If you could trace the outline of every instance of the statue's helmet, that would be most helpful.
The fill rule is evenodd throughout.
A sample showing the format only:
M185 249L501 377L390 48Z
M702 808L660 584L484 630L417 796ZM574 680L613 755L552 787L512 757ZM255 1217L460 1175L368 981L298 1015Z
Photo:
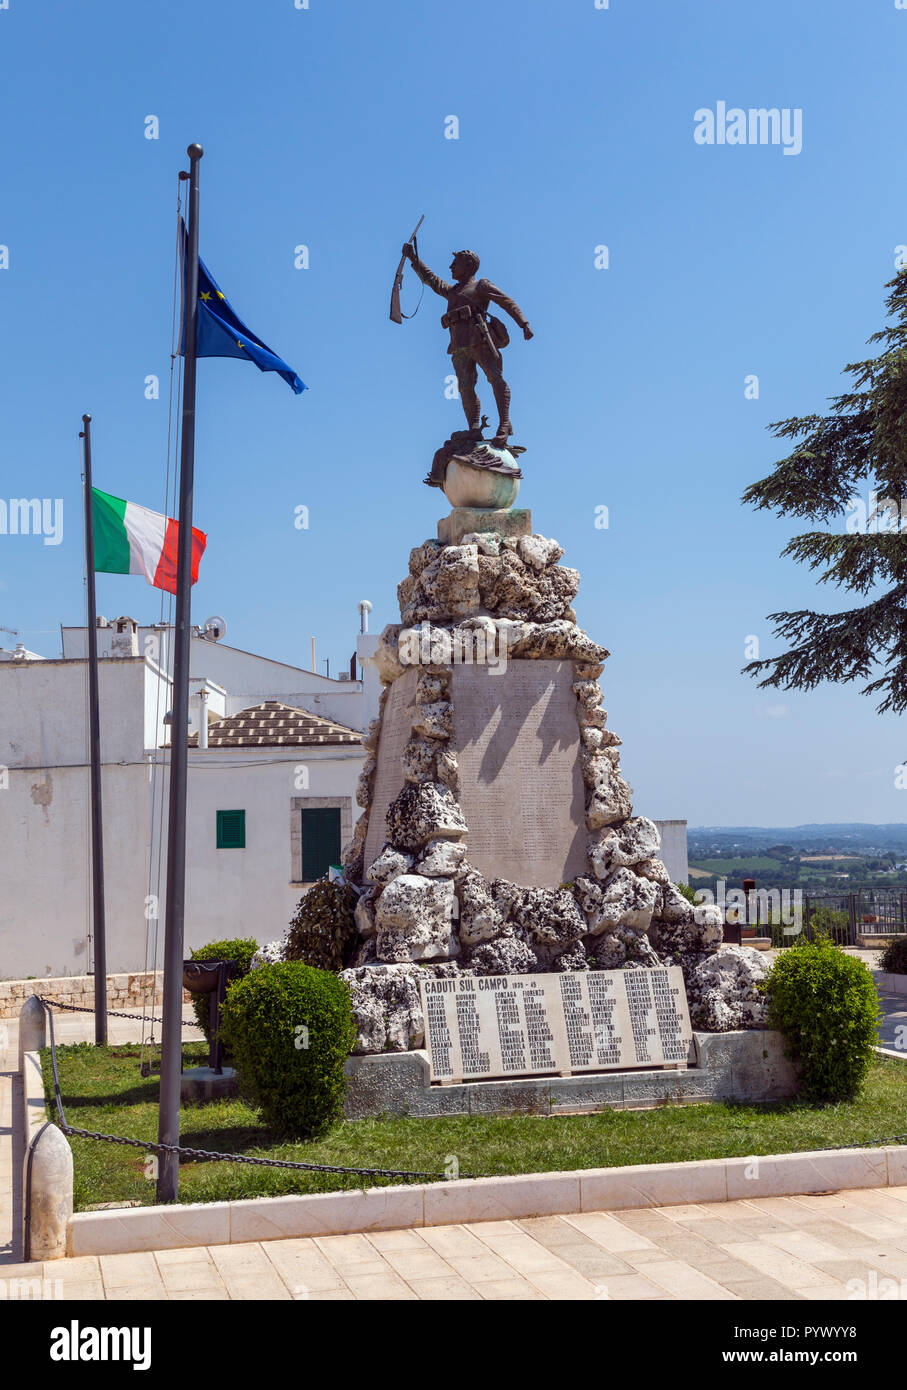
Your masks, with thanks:
M468 263L470 274L475 274L479 267L480 263L480 259L476 251L465 249L454 253L453 259L459 259Z

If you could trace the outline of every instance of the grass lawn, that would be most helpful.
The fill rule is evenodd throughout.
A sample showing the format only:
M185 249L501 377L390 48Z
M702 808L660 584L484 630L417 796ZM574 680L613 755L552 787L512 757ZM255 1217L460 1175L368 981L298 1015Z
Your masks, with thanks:
M453 1155L463 1175L484 1176L777 1153L886 1140L907 1131L904 1064L894 1059L875 1059L862 1096L855 1102L820 1107L802 1104L665 1106L645 1111L604 1111L593 1115L542 1117L528 1115L423 1119L391 1117L338 1124L317 1142L279 1143L273 1140L253 1109L239 1099L182 1107L181 1142L187 1146L313 1163L421 1171L442 1176ZM57 1048L61 1088L68 1122L79 1128L152 1141L156 1140L158 1079L139 1075L139 1050L134 1046L102 1048L81 1044ZM333 1190L401 1181L261 1168L218 1162L186 1161L180 1168L180 1201L190 1202ZM73 1137L76 1211L105 1202L155 1203L155 1183L145 1176L145 1156L141 1150ZM205 1064L208 1052L204 1043L184 1046L185 1065ZM42 1053L47 1101L52 1105L50 1052Z

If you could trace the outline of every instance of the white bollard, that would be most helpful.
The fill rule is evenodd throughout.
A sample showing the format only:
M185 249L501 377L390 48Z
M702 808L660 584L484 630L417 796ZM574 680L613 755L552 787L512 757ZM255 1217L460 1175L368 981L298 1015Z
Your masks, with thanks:
M21 1073L24 1053L30 1051L38 1051L47 1045L46 1036L47 1029L45 1008L33 994L23 1005L19 1014L18 1057L19 1069Z
M48 1123L35 1137L27 1150L24 1166L24 1208L26 1215L26 1238L25 1259L32 1261L52 1260L66 1255L67 1224L73 1213L73 1163L70 1145L56 1124Z

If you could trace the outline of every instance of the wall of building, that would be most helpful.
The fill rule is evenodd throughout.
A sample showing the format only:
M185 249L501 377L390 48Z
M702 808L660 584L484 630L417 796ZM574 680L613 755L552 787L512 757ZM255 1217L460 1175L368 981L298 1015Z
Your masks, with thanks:
M94 965L87 941L90 921L90 851L89 772L87 767L49 767L42 772L10 769L8 790L0 791L0 840L3 846L2 892L0 896L0 978L86 973ZM108 933L107 968L112 972L140 970L144 960L149 788L147 766L141 764L103 767L105 892Z
M3 847L0 901L0 978L79 974L90 971L90 792L87 727L87 662L71 659L5 664L0 675L0 764L9 768L7 789L0 788L0 843ZM281 936L304 889L293 875L293 802L307 797L343 803L346 827L356 818L355 791L363 756L361 748L254 748L190 752L188 805L186 949L224 935L251 934L264 941ZM156 667L140 658L110 658L99 663L105 875L109 972L140 971L145 965L147 909L151 931L162 938L167 858L158 848L166 826L168 756L160 748L170 733L162 723L169 704L169 686ZM216 810L245 809L247 833L245 850L216 849ZM149 894L159 901L146 908Z
M303 892L303 884L293 871L294 830L298 830L299 808L311 799L312 805L341 804L343 829L350 827L360 812L354 797L364 752L357 746L332 750L315 748L231 750L212 749L190 755L188 806L187 861L190 867L187 886L186 941L188 948L225 936L253 936L261 943L282 937ZM246 844L244 849L216 848L216 810L245 810Z
M659 820L654 822L661 837L661 847L660 856L670 874L672 882L688 884L689 878L687 847L687 820Z
M88 702L88 663L84 660L34 660L5 663L0 672L0 763L13 768L70 765L88 762L87 706ZM140 658L122 658L99 663L99 686L102 761L123 762L143 759L145 746L144 713L146 678L146 663Z
M226 713L231 714L266 700L279 700L340 722L356 730L364 728L362 683L335 679L230 646L223 641L215 642L195 636L190 643L191 675L199 680L204 678L227 691ZM137 633L138 652L167 671L171 670L170 641L171 629L140 626ZM64 658L82 658L86 655L87 629L63 627L62 632ZM99 629L99 655L109 648L113 640L110 629Z
M0 896L0 977L82 973L93 966L89 944L90 783L87 724L88 671L86 661L39 661L5 664L0 671L0 763L8 767L8 787L0 790L0 844L2 848L2 892ZM110 923L108 969L113 972L138 969L143 962L148 826L149 774L144 745L145 692L148 672L142 659L126 658L106 661L99 668L106 901Z

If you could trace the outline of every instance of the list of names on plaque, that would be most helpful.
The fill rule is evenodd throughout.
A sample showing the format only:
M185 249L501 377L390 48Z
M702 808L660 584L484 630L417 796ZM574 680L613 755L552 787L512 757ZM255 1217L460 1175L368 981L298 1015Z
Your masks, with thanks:
M427 976L420 981L432 1080L449 1082L483 1078L575 1073L685 1064L692 1036L682 972L678 967L617 971L569 972L545 975L435 978Z

